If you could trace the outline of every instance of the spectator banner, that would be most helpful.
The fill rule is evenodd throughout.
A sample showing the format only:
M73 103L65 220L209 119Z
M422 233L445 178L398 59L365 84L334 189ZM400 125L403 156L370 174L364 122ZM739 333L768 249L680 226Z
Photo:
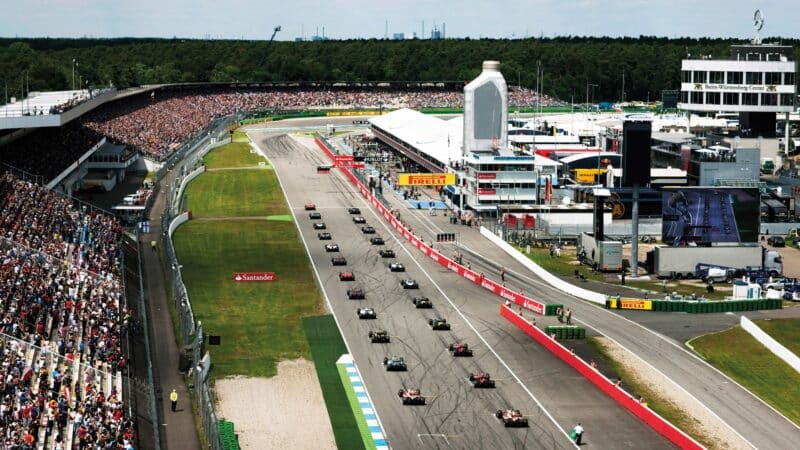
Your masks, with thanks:
M275 280L275 276L274 272L249 272L245 273L233 273L233 280L237 282L270 282Z
M648 300L644 300L632 298L620 298L621 306L618 306L616 298L612 297L609 297L610 305L609 305L611 309L625 309L648 310L652 310L652 301Z
M433 186L456 185L456 178L454 173L440 173L436 174L414 173L413 174L401 173L398 178L399 178L398 186Z

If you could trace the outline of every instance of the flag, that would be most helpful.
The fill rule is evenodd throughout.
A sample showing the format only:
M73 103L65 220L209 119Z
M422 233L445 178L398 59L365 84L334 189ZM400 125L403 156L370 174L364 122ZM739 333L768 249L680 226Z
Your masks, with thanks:
M546 179L545 200L550 203L552 192L551 177L550 179L549 175Z

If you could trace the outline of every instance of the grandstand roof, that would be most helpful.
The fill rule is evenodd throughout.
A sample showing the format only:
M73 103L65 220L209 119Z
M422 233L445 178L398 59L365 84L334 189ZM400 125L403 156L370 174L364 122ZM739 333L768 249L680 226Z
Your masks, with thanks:
M372 125L392 135L396 138L404 142L418 151L427 155L446 165L451 161L462 160L463 124L463 115L449 120L444 120L434 116L421 113L407 108L403 108L381 116L375 117L369 120Z
M39 115L39 110L44 115L50 114L51 107L62 105L71 100L75 100L89 98L89 92L86 90L76 90L74 91L30 92L27 98L23 99L16 99L16 102L5 105L0 107L0 116L21 116L27 113L30 115L34 114Z

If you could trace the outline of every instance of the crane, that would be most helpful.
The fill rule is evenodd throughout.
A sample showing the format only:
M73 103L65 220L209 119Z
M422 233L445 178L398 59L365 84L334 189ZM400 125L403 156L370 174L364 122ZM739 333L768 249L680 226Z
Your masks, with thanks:
M269 51L271 47L275 37L278 32L282 30L280 25L274 28L272 35L265 49L263 59L265 63L267 61L266 60L269 54Z

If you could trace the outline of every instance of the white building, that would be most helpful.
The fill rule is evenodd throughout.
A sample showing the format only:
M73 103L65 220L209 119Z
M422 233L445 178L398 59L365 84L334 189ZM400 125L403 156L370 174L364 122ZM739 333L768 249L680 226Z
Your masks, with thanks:
M789 46L752 44L750 45L732 45L730 59L714 59L709 56L683 60L681 66L681 87L679 109L694 112L717 113L725 112L739 113L741 130L746 134L771 136L775 134L776 113L788 113L794 110L797 95L796 80L797 67L793 57L793 48Z

